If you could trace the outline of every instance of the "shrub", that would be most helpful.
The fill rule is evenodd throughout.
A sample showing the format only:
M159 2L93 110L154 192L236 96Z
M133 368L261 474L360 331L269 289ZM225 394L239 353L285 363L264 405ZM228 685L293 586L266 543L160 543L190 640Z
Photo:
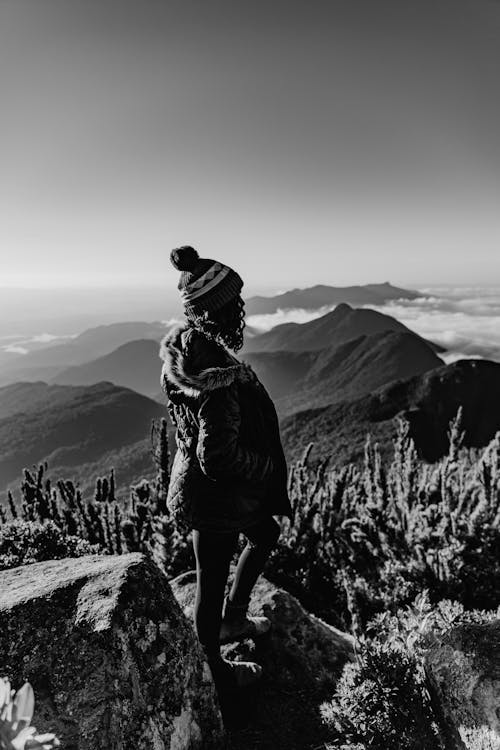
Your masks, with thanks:
M496 612L466 611L460 603L444 600L432 607L426 592L417 597L412 605L399 610L394 616L389 613L380 614L368 625L367 634L359 638L357 646L357 661L345 669L332 699L321 706L321 714L331 733L331 748L366 750L443 750L446 727L440 726L441 714L435 714L423 661L424 650L437 636L452 627L468 622L483 622L496 617Z
M0 505L0 533L4 541L0 564L5 568L40 560L98 552L105 554L120 554L124 552L140 551L152 556L170 578L194 566L194 556L185 531L179 529L168 514L166 504L169 475L169 457L166 419L152 423L152 456L157 468L157 477L154 483L143 480L130 488L130 499L125 507L116 500L114 470L108 476L96 478L94 497L85 501L78 486L68 479L60 479L54 484L48 474L47 462L31 470L25 469L18 502L12 494L8 493L10 521Z
M340 748L347 738L349 747L359 747L363 750L442 750L441 741L430 698L426 688L426 678L416 645L429 621L429 600L425 595L417 598L414 605L391 616L386 613L373 621L368 629L368 635L360 636L357 641L356 662L345 669L331 701L323 704L321 708L322 718L332 733L332 748Z
M309 462L310 445L301 460L290 468L290 492L296 513L295 524L285 522L280 546L271 559L267 575L291 591L310 609L340 627L364 626L377 612L388 610L394 612L427 588L432 602L444 598L461 600L467 608L487 608L495 606L500 596L500 434L482 451L461 449L460 413L450 427L449 454L434 465L423 464L418 458L405 421L399 421L392 462L382 462L378 448L367 439L364 464L360 467L352 465L327 470L325 462L313 467Z
M15 520L11 522L0 525L0 571L22 565L46 560L59 559L66 557L77 557L98 552L98 547L77 536L65 534L52 520L47 522Z
M434 720L429 700L425 694L425 686L415 672L415 661L411 656L375 641L362 648L358 665L347 665L337 687L334 699L322 705L322 718L332 732L332 747L342 747L347 739L349 743L347 747L358 747L364 750L441 750L437 725Z

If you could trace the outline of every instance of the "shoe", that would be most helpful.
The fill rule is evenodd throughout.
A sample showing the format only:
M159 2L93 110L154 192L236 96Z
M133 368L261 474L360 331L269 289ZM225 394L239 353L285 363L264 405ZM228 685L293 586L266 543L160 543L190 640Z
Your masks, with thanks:
M254 662L232 661L221 658L213 662L209 663L213 678L218 689L225 688L245 688L255 684L260 680L263 671L261 666Z
M223 618L221 626L219 640L221 644L228 643L249 638L254 638L263 635L269 631L271 626L270 620L266 617L252 617L247 614L248 604L242 605L234 605L230 603L226 597L224 604Z

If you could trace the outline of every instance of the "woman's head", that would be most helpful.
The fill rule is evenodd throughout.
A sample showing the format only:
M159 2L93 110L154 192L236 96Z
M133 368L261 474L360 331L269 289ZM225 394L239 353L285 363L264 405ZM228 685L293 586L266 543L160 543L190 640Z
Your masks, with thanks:
M171 251L171 261L175 268L182 272L178 286L184 305L185 316L195 325L209 335L219 340L231 349L237 351L243 346L244 314L244 303L241 297L243 282L240 276L228 266L213 260L201 258L192 246L182 246Z

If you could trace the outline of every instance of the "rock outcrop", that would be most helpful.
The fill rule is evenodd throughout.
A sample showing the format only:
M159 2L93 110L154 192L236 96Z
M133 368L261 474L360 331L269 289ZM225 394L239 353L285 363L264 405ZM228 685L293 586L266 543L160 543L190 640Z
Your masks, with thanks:
M269 634L259 639L255 644L251 641L225 646L222 650L228 659L253 659L264 667L264 675L256 693L249 729L231 732L231 750L302 750L320 745L327 737L320 718L319 707L324 700L331 698L337 680L346 662L353 658L353 641L351 637L333 628L307 612L293 596L261 578L254 590L250 608L251 614L268 616L273 626ZM192 617L195 592L195 572L188 572L171 581L172 589L186 616ZM234 705L228 710L238 710Z
M500 750L500 619L482 624L467 624L452 629L437 640L426 653L425 664L437 707L442 715L448 750Z
M36 697L34 723L40 731L55 731L65 750L204 750L225 747L220 713L211 677L190 624L183 615L164 576L156 566L140 553L119 556L93 556L44 562L0 572L0 673L18 687L27 679L33 686Z

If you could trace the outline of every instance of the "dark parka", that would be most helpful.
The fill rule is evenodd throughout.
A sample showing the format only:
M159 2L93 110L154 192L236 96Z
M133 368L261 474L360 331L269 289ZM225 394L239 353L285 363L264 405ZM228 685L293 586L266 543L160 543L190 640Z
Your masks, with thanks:
M177 451L174 459L168 493L168 506L173 515L192 528L219 531L243 530L268 515L292 515L287 489L287 467L280 438L278 421L274 404L250 366L233 357L225 348L195 328L186 325L175 330L161 342L160 356L164 361L160 382L168 398L168 409L176 430Z

